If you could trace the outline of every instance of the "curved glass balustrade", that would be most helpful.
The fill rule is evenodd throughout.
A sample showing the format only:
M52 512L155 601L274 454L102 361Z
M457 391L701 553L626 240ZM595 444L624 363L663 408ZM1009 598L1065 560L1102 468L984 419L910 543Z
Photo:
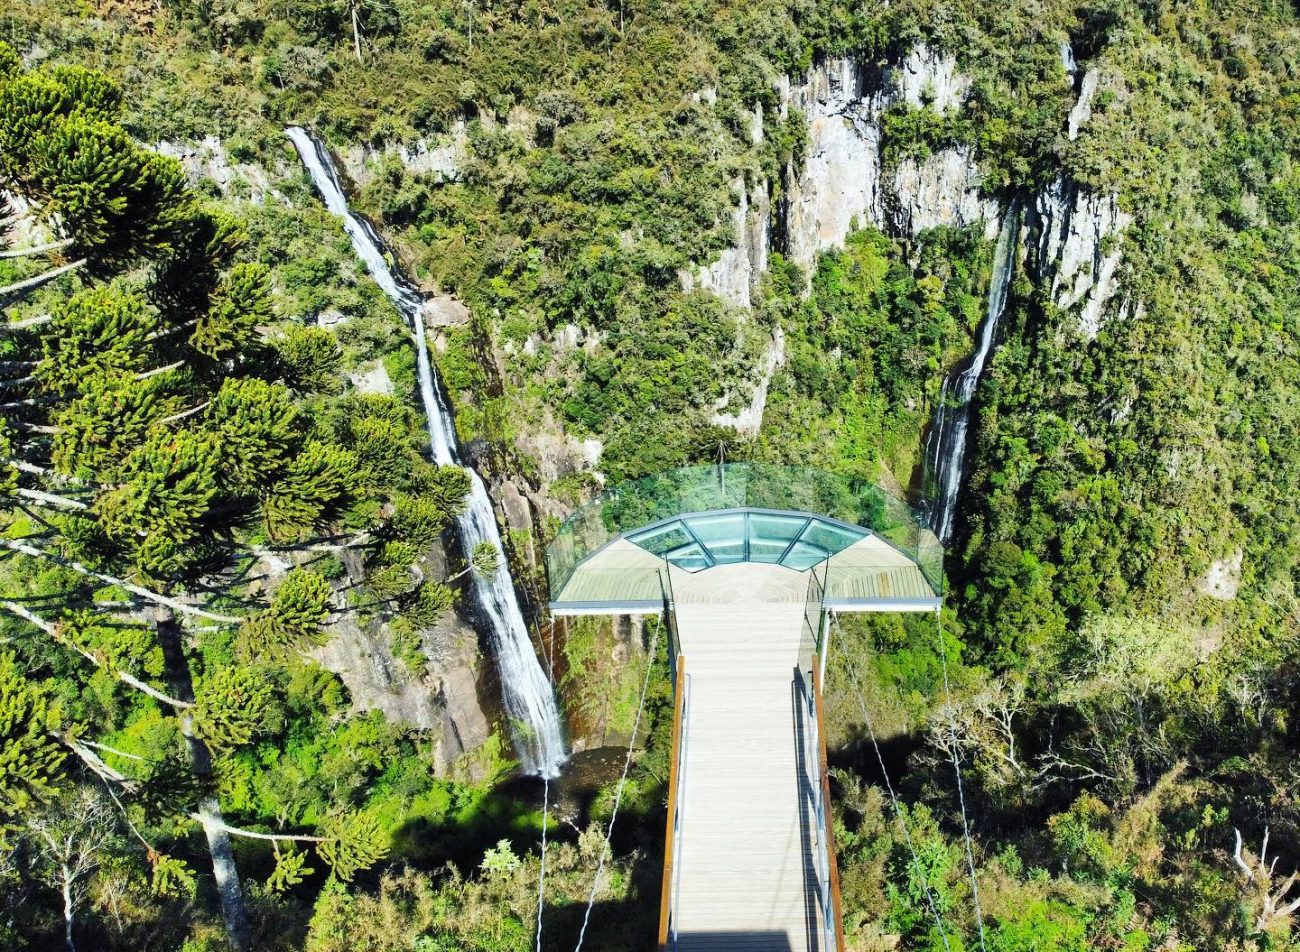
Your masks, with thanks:
M942 588L942 547L921 517L905 503L871 483L806 467L738 463L681 468L614 486L566 519L547 549L546 560L552 594L561 592L580 562L618 537L684 570L694 572L716 565L745 561L775 563L803 571L875 533L917 565L935 594Z

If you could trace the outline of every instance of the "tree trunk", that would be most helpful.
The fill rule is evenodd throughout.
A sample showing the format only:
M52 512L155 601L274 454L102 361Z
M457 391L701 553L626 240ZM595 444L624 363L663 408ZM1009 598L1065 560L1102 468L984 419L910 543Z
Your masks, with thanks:
M350 4L351 18L351 22L354 35L354 41L355 55L360 63L362 60L362 56L357 9L357 3L360 0L355 0Z
M251 930L239 876L234 860L230 837L226 830L219 802L214 792L206 792L199 801L197 814L206 836L223 917L231 944L236 950L245 950L251 947ZM163 651L166 669L174 693L183 700L193 702L194 696L192 675L184 652L182 632L171 609L159 605L155 610L156 631ZM212 761L211 754L203 740L194 733L192 715L188 709L180 712L178 719L185 739L194 774L208 791L213 791Z
M63 879L62 892L64 903L65 935L65 944L70 952L76 952L73 935L74 917L74 902L72 894L73 874L65 867L63 871Z

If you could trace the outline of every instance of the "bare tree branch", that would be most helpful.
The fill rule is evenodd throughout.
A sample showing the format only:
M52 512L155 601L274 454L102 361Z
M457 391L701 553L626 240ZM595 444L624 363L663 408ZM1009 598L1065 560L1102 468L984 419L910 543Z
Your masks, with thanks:
M0 541L6 548L34 557L45 559L88 576L96 578L108 584L120 587L140 597L183 613L227 624L240 624L245 620L238 617L219 614L202 609L154 592L121 578L98 572L79 563L19 541L5 539Z
M55 640L71 648L94 665L103 669L128 685L162 702L179 709L191 707L190 703L178 699L164 693L130 674L112 666L105 659L93 652L77 644L60 631L59 626L36 615L23 606L11 601L1 601L0 607L38 627Z
M88 263L88 258L81 258L76 261L60 266L28 279L0 288L0 297L20 294L32 290L45 284L65 273L84 267ZM9 326L10 329L21 326L32 326L23 322ZM37 321L32 318L32 323L44 323L44 321Z
M61 250L71 245L74 239L69 238L21 249L11 249L0 251L0 259L13 259Z
M78 510L85 510L89 508L86 504L74 499L37 490L33 490L19 487L14 490L16 494L43 504L62 508Z

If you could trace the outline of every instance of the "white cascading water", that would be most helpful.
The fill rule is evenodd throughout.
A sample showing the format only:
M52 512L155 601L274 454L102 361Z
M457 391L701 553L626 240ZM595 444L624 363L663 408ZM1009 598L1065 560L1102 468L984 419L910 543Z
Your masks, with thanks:
M927 442L926 457L931 497L929 501L930 525L940 541L946 544L951 539L957 499L964 471L973 396L995 341L1000 320L1005 310L1014 271L1015 246L1019 223L1018 211L1014 205L1004 217L997 242L985 318L979 326L976 351L944 381L940 400Z
M503 699L524 768L531 773L554 778L566 757L561 721L553 690L544 674L530 640L510 575L494 512L482 480L472 468L465 467L472 486L467 509L457 520L462 545L467 554L483 541L491 544L498 556L498 569L489 579L476 571L471 573L477 603L487 627L501 679ZM465 466L460 459L452 412L433 371L427 349L423 298L417 289L391 266L386 245L368 221L350 211L332 160L324 143L300 126L286 129L327 209L342 219L355 250L379 286L413 327L417 348L418 373L434 461L441 465Z

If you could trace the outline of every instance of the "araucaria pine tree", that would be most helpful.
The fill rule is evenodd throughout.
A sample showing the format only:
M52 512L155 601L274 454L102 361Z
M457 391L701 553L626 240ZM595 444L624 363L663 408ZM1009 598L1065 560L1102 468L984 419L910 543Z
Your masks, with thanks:
M49 305L48 316L7 326L7 346L20 372L0 380L0 552L0 606L11 651L0 655L0 849L32 805L48 803L67 785L100 785L131 840L143 846L160 895L192 889L193 873L167 844L197 827L203 832L228 937L236 949L252 947L254 935L231 837L271 841L282 864L271 885L282 889L311 872L293 842L308 844L344 880L384 855L387 838L373 819L346 807L270 833L227 823L219 796L222 767L241 747L282 729L285 666L319 641L332 613L345 608L327 580L304 566L251 585L246 578L254 549L309 544L340 529L381 531L397 490L379 458L383 419L361 414L352 430L318 420L299 405L308 394L333 390L340 350L327 332L295 330L264 337L275 316L267 268L240 256L247 244L237 221L205 206L186 189L180 165L140 147L118 123L121 91L97 73L74 69L24 70L10 48L0 44L0 186L21 197L53 238L29 255L31 275L0 289L4 305L36 298ZM146 755L124 755L94 738L131 722L158 724ZM437 514L444 526L466 491L455 475L421 463L425 482L460 494ZM51 672L85 689L74 697L52 695L43 685ZM232 650L240 660L223 666L211 659ZM75 935L69 904L67 942Z

